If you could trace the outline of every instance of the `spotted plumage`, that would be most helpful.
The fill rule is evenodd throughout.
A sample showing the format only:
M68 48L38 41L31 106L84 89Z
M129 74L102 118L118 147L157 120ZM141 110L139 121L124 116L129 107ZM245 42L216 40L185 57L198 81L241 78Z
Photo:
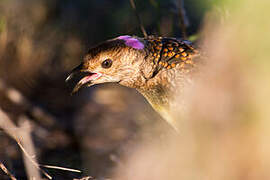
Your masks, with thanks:
M125 35L104 42L90 49L88 53L86 54L82 63L72 71L71 75L66 80L74 79L74 76L81 75L77 84L74 89L74 93L83 86L89 86L102 83L111 82L115 82L128 87L137 89L148 101L153 107L159 113L171 124L176 127L174 120L170 119L168 114L174 103L175 95L181 94L181 92L185 86L190 80L190 73L196 69L197 59L198 53L191 44L190 42L168 37L158 37L150 36L146 38L140 38L138 37Z
M174 38L163 37L159 37L150 36L150 37L145 39L146 43L146 47L150 49L154 58L153 57L153 62L154 64L158 64L156 71L160 71L160 69L165 68L169 69L177 67L176 66L176 64L180 64L180 63L184 62L181 67L184 71L185 67L187 69L193 68L189 66L195 66L195 64L193 60L192 61L192 57L198 55L198 52L191 46L190 42L186 41L182 41L178 39Z

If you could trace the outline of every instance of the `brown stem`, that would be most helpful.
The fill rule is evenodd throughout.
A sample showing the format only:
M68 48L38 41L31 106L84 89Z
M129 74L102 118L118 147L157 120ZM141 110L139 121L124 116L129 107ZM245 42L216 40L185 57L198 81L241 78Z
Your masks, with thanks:
M8 175L11 180L17 180L14 175L11 174L2 162L0 162L0 168Z
M187 25L188 19L187 19L184 7L184 2L183 0L179 0L178 8L179 10L178 14L179 16L179 23L181 30L183 39L187 39Z
M141 30L145 38L146 37L148 36L142 22L140 17L137 11L136 6L134 0L130 0L130 2L131 6L134 11L138 22Z

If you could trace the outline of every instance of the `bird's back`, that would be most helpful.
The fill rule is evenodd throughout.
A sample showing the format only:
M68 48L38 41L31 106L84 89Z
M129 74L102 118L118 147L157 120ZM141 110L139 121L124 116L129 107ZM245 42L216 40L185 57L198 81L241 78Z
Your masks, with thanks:
M193 46L191 42L183 40L170 37L158 37L150 36L143 39L145 42L145 48L149 51L146 60L151 62L154 68L151 79L149 78L145 86L140 87L138 90L145 96L148 101L154 108L157 111L168 121L176 128L175 122L170 116L170 111L175 105L178 106L184 102L175 102L179 100L183 90L187 85L190 81L192 76L192 72L196 69L199 52Z
M147 49L150 49L149 50L153 57L153 61L152 63L157 65L156 68L156 72L160 71L160 70L165 68L166 69L178 68L180 70L185 71L189 71L195 66L194 57L198 55L198 51L192 46L191 42L183 40L170 37L158 37L150 36L146 38L145 38Z

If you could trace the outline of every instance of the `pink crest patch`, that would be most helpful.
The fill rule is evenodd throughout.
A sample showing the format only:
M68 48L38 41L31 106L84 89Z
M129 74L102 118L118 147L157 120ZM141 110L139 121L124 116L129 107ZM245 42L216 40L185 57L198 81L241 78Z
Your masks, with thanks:
M126 45L133 48L138 49L139 49L139 50L144 48L144 44L137 39L132 37L128 35L123 35L125 36L120 36L116 39L119 39L124 40Z

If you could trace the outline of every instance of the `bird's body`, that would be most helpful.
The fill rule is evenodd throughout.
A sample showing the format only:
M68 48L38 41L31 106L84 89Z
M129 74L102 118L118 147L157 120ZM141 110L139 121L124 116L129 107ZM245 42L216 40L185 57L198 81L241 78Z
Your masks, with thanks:
M148 101L156 111L160 113L167 121L175 127L175 122L171 119L170 110L174 105L176 96L181 94L181 92L185 86L190 80L190 75L197 63L195 58L198 54L196 50L191 46L190 42L181 40L174 38L150 36L146 38L142 38L129 36L120 36L120 37L110 40L104 42L91 49L84 59L83 63L75 69L75 72L84 73L83 77L74 89L75 92L83 85L92 86L90 85L108 82L115 82L128 87L137 89ZM71 73L68 79L72 77L74 73Z

